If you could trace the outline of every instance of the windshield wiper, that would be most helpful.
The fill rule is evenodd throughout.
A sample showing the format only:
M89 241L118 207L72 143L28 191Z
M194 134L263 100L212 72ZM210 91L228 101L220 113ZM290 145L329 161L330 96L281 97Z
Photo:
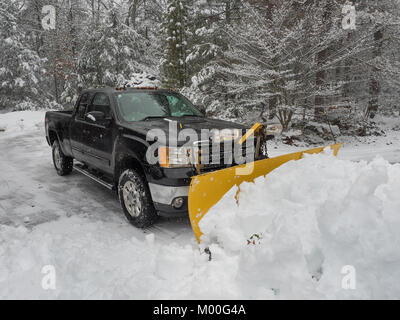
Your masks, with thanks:
M161 116L149 116L145 118L142 120L140 121L145 121L153 119L162 119L168 117L168 115L165 115Z
M178 117L201 117L201 118L205 116L203 116L190 114L185 114Z
M175 117L167 115L159 116L149 116L141 120L141 121L145 121L153 119L162 119L170 117L176 118L193 117L203 118L203 116L196 115L190 114L185 114L183 115L178 116L180 117Z

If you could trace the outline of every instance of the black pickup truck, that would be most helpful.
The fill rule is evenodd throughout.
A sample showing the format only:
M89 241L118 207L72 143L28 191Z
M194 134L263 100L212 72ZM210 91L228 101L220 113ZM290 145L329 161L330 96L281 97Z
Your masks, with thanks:
M52 148L54 166L59 176L68 175L74 169L84 174L108 188L117 192L123 211L130 222L137 227L144 228L153 224L158 216L173 217L188 215L188 195L191 179L194 175L235 165L233 156L227 162L226 139L234 139L246 131L246 127L230 122L206 118L203 112L182 95L171 90L163 90L155 88L106 88L85 90L81 93L73 111L47 112L45 118L46 137L48 143ZM175 128L179 137L181 131L186 130L196 133L198 138L188 142L187 136L183 141L178 140L176 145L171 144L171 128ZM216 157L219 161L199 161L198 156L208 154L213 160L216 152L223 157ZM152 150L157 161L149 161L149 150ZM209 135L204 135L204 129L208 129Z

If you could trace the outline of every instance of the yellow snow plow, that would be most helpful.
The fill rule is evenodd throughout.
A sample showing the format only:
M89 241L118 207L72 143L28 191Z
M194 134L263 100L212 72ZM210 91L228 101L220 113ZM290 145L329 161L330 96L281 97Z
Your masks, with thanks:
M202 219L214 205L218 203L229 190L234 186L238 186L238 193L240 192L240 185L244 182L253 182L257 177L265 176L275 169L288 162L294 160L300 160L304 153L311 154L321 153L326 147L321 147L312 149L257 161L212 172L198 175L192 178L189 193L189 215L192 227L197 240L200 244L202 235L199 224ZM256 124L247 134L240 139L239 143L241 144L252 135L255 135L262 130L262 125ZM336 156L343 143L330 146ZM238 201L238 195L237 193L235 199Z

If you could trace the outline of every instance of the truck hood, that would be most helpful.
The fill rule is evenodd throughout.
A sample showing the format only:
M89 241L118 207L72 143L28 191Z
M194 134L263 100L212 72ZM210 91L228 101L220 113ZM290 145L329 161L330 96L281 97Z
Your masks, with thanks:
M173 121L177 122L177 126L178 134L183 130L187 129L191 129L195 131L198 135L199 139L201 138L201 131L204 129L212 130L215 129L219 130L228 129L237 129L242 130L248 129L247 127L236 123L216 119L204 118L193 117L177 118L171 117L167 117L162 119L151 119L147 121L138 122L130 123L124 123L123 126L124 127L142 134L145 136L154 134L151 131L155 129L161 129L164 133L166 138L169 139L169 128Z

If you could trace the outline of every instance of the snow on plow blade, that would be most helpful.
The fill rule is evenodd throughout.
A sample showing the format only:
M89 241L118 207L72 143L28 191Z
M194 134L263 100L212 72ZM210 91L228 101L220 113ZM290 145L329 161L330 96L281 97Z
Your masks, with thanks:
M189 193L189 215L192 227L197 240L200 244L202 234L199 225L201 220L215 204L217 204L230 189L235 185L239 187L242 182L252 182L257 178L261 176L265 176L288 161L301 159L304 153L311 154L321 153L326 147L320 147L314 149L288 154L268 159L257 161L251 163L199 175L192 178ZM330 146L336 156L343 143Z

